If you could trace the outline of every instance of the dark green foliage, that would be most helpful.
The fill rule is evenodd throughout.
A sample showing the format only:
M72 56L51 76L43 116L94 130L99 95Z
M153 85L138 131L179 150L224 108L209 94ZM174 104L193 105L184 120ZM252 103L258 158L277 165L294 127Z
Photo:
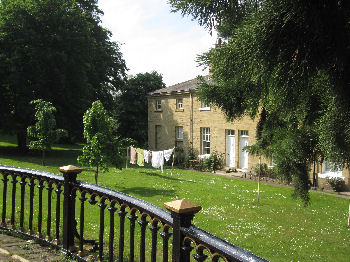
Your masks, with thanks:
M332 188L335 192L340 192L344 190L345 188L345 182L342 178L338 178L334 177L336 178L328 178L327 181L328 183Z
M177 147L176 146L174 154L175 153L174 165L178 166L179 167L184 167L185 163L186 157L184 150L182 147Z
M19 135L30 124L32 112L29 102L36 99L42 99L53 102L57 109L57 126L69 130L71 140L76 140L82 134L82 125L80 121L85 111L95 99L102 99L108 105L108 109L112 109L113 95L124 82L125 64L117 44L110 40L110 32L100 26L100 19L101 11L97 8L97 0L2 0L0 4L0 90L1 94L0 109L2 117L0 128Z
M29 148L31 149L42 150L42 165L45 165L45 152L51 150L52 144L62 137L66 137L68 135L66 130L60 129L55 129L56 125L56 121L54 115L56 108L49 102L39 99L40 100L35 100L29 103L35 105L35 116L36 124L27 128L27 133L30 140L29 144Z
M200 95L202 99L221 108L232 121L245 115L260 116L257 132L257 144L249 148L251 153L271 157L273 154L279 176L295 185L295 195L303 198L306 204L308 200L309 166L314 160L324 158L340 164L349 163L350 149L350 23L350 1L305 1L287 0L241 1L223 1L207 0L198 1L194 0L178 1L171 1L175 10L186 14L190 14L202 24L216 27L221 35L226 38L226 43L200 56L199 61L202 65L211 66L213 83L201 85Z
M212 172L216 173L215 172L223 167L223 156L218 154L219 153L214 152L212 153L211 153L209 157L204 159L203 160L203 170Z
M189 148L188 151L188 153L185 159L185 167L187 168L191 167L191 161L196 160L198 155L198 152L195 150L191 148Z
M276 174L274 168L268 167L269 166L265 163L262 163L261 166L261 168L259 164L257 164L253 169L253 170L255 174L259 174L261 171L261 177L263 177L276 178Z
M161 77L163 76L154 71L150 73L141 73L130 77L127 81L126 85L122 88L120 93L117 98L117 106L115 112L118 123L118 132L120 136L134 139L139 147L147 148L148 134L148 109L147 96L149 92L166 87Z
M80 164L95 168L95 183L98 184L98 176L99 170L108 171L108 164L112 164L121 169L123 162L126 149L129 143L129 139L120 139L115 133L116 122L110 117L100 101L95 101L90 109L87 110L83 117L84 129L84 138L86 139L86 143L83 149L83 154L77 158Z

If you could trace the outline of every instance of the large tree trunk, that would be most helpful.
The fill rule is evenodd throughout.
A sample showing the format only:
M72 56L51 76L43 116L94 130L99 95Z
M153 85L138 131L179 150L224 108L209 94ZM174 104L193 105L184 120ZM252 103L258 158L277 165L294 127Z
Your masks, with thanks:
M25 131L21 131L17 132L17 142L18 148L21 150L25 150L26 152L27 148L27 143L26 145L27 136Z

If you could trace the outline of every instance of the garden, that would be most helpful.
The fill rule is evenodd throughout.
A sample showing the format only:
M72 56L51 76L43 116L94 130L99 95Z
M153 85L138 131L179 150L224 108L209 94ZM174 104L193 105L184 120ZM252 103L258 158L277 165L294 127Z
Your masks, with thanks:
M292 198L292 188L262 184L260 188L260 201L258 205L256 198L257 192L257 182L240 180L189 170L166 167L163 174L159 170L148 167L142 167L130 166L121 170L110 167L108 172L100 172L99 177L99 185L126 193L154 204L160 207L166 202L177 199L185 199L202 206L202 210L194 218L194 224L232 243L271 261L348 261L350 249L350 228L347 224L349 203L349 199L314 192L310 193L311 199L308 206L304 206L303 202ZM81 153L82 146L76 145L55 145L52 151L48 152L46 158L46 166L41 166L41 153L33 151L24 154L17 151L12 137L2 135L0 145L0 164L35 169L59 174L58 167L69 164L77 165L77 158ZM92 212L88 217L86 229L90 238L97 238L98 231L96 223L98 212ZM94 183L94 171L88 168L78 175L79 180Z

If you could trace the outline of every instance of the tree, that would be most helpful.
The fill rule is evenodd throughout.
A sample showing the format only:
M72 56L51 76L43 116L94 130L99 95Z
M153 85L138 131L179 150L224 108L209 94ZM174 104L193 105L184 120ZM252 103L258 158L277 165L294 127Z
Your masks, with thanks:
M107 111L103 106L100 100L93 102L91 108L86 111L83 118L84 128L84 138L86 139L86 143L83 149L83 154L77 158L80 164L95 168L95 181L98 185L98 176L99 170L108 171L108 164L114 164L117 168L121 168L123 163L123 156L129 141L128 139L121 139L115 135L114 128L115 130L116 123L113 118L109 116Z
M57 108L57 126L63 127L69 131L71 140L82 136L82 123L77 124L76 119L80 119L91 103L97 99L102 99L110 110L112 106L114 95L124 83L126 66L118 45L110 40L111 33L100 25L100 16L102 12L98 9L96 0L2 0L0 4L0 89L1 95L0 107L2 118L0 128L13 133L17 134L19 147L26 147L26 129L29 124L32 111L29 102L38 99L50 100Z
M336 163L348 165L350 158L350 73L350 29L348 21L350 20L350 3L346 1L299 1L295 0L229 1L205 0L198 1L192 0L180 1L171 1L175 11L180 11L184 14L191 14L203 25L215 27L221 36L225 37L227 43L200 56L199 61L202 65L212 66L211 71L214 84L203 84L201 88L201 98L220 107L230 119L236 119L244 115L259 116L259 121L256 147L267 156L273 154L278 174L288 181L293 181L295 186L295 195L300 197L307 203L309 199L308 190L310 164L316 159L328 159Z
M132 76L128 79L126 84L121 91L117 98L116 117L118 120L118 133L123 137L129 137L133 139L137 142L138 146L143 147L147 146L148 136L148 111L147 96L149 92L166 87L161 77L163 76L154 71L150 73L142 73Z
M29 103L35 105L35 117L36 121L35 125L27 127L27 132L28 136L31 140L29 144L29 149L36 149L42 151L42 165L45 166L45 152L51 150L51 145L61 137L67 136L67 132L62 129L55 129L56 121L54 115L56 108L49 102L39 99L40 100L35 100Z

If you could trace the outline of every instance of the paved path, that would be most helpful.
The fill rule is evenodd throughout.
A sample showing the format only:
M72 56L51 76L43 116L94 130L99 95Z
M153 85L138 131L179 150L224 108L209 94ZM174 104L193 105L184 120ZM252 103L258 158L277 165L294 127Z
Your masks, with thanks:
M25 262L31 261L35 262L37 261L43 262L50 261L54 262L74 261L72 260L67 260L59 251L53 250L46 246L41 246L32 240L27 240L11 236L8 235L0 231L0 261Z

